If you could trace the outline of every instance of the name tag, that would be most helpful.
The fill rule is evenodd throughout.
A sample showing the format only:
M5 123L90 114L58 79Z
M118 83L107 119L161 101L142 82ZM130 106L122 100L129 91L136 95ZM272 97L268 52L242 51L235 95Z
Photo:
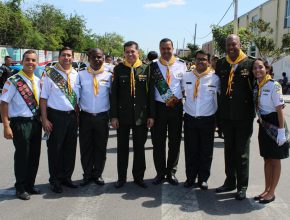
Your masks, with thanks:
M192 84L192 82L186 82L186 84Z
M208 85L208 87L212 88L216 88L216 86L214 85Z
M138 75L139 82L140 81L146 81L147 77L147 75L140 75L142 74Z

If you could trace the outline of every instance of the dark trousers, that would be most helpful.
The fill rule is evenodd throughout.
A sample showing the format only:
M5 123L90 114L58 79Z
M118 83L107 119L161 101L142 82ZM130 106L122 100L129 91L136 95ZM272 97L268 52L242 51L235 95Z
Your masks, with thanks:
M108 123L109 117L107 112L100 113L94 116L91 114L84 112L80 112L80 121L79 125L80 131L79 137L81 158L81 162L84 173L83 175L84 179L98 178L102 175L104 168L106 160L106 149L108 140L109 130Z
M77 141L77 117L75 111L64 112L48 108L48 120L53 124L53 129L47 142L48 152L48 158L50 178L49 181L53 184L60 184L64 180L70 180L74 170L75 162L76 151Z
M175 107L171 108L166 106L165 104L160 102L156 102L156 117L154 125L153 134L153 155L155 168L158 176L159 175L174 174L176 171L179 158L181 138L182 127L182 123L183 107L182 102L178 103ZM168 152L167 165L166 162L166 144L167 130L168 132Z
M132 128L134 158L133 156L133 169L132 171L134 180L143 180L146 167L145 158L145 141L146 143L148 129L147 129L146 125L139 125L141 126L121 124L117 131L117 162L118 176L118 180L122 180L126 181L127 177L127 173L129 152L129 139L130 131Z
M210 171L212 162L213 150L214 137L215 127L215 116L201 117L195 118L185 113L184 118L184 141L185 155L186 175L188 180L195 180L198 176L198 182L207 182L210 175Z
M40 122L36 119L32 120L24 120L17 118L19 119L11 119L10 125L13 133L13 142L15 147L14 162L14 168L16 180L15 187L17 191L23 192L30 189L34 186L39 164L40 153L41 149L41 145L42 127Z
M247 190L248 185L249 171L249 150L250 140L253 130L253 119L245 120L228 120L224 119L220 122L222 123L222 127L224 134L224 139L225 145L224 149L225 163L225 167L226 179L224 185L231 187L237 186L237 190Z

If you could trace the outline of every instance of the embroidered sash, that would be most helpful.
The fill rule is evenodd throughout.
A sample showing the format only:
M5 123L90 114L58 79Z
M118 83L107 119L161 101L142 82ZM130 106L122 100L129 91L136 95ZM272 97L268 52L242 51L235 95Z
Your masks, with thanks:
M57 71L53 68L47 68L46 71L47 76L56 84L66 97L69 101L73 107L74 108L76 107L77 103L77 95L76 95L75 91L72 90L71 95L69 92L68 83L62 75Z
M36 100L34 95L32 91L26 82L22 77L17 74L13 76L9 78L9 79L16 88L27 105L28 107L31 111L34 117L35 116L39 115L39 107Z

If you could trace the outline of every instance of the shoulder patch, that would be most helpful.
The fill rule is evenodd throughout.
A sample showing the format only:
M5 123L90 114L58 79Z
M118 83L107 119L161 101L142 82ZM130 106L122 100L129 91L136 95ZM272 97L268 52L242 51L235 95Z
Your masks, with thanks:
M185 61L179 58L178 59L180 62L185 63Z

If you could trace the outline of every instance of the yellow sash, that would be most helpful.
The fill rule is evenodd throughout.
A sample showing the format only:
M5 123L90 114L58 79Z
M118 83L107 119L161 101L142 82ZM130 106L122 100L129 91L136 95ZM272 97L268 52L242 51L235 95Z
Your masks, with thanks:
M228 81L228 85L226 93L229 97L231 94L232 82L234 77L235 67L235 65L239 63L247 57L247 55L242 52L244 51L240 50L239 55L235 61L232 61L228 55L226 57L227 62L230 64L231 64L231 68L229 77Z
M170 62L168 62L161 57L160 58L159 60L161 64L167 67L166 76L166 81L169 86L170 86L171 82L170 71L169 67L174 64L174 63L176 60L176 59L173 55L172 58L168 61Z
M39 101L37 92L37 88L36 84L34 80L34 74L33 74L30 76L28 76L22 69L18 74L23 76L27 78L31 82L32 86L32 90L37 103L37 105L39 105Z
M70 79L70 75L72 71L72 66L70 66L70 69L68 71L63 68L59 63L56 63L55 66L57 69L67 74L68 89L70 96L72 93L72 87Z
M207 75L211 70L212 69L208 67L203 73L198 73L195 68L192 72L193 72L193 73L197 78L195 85L194 92L194 98L193 96L194 100L196 97L197 99L199 86L200 84L200 80L202 77Z
M130 68L131 68L130 79L130 86L131 96L134 96L135 94L135 80L134 69L142 65L142 61L138 58L136 62L135 61L134 65L132 65L126 60L122 63L126 66Z
M93 67L89 66L87 69L88 73L90 73L91 74L93 78L94 90L94 95L96 96L99 92L98 79L97 81L96 75L100 74L100 73L104 72L104 65L102 65L100 69L96 71L91 68Z

